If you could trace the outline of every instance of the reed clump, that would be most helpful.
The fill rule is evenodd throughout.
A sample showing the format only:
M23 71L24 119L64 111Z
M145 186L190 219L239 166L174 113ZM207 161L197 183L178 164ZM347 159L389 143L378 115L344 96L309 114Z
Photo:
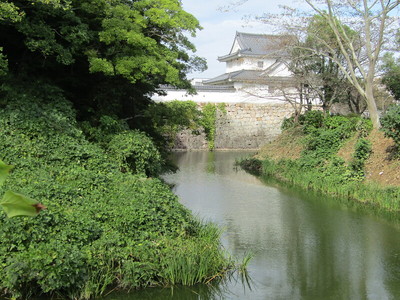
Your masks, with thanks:
M166 285L175 285L179 284L186 285L194 285L200 283L206 283L223 278L226 274L234 269L234 263L227 253L215 250L220 249L220 240L221 230L213 224L209 224L200 230L198 236L185 241L185 244L178 240L165 240L165 246L168 250L160 260L163 266L163 270L161 276Z

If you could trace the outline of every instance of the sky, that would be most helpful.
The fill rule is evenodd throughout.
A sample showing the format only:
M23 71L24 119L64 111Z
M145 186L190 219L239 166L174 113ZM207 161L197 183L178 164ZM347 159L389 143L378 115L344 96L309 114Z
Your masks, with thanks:
M280 13L279 5L287 5L294 7L299 4L299 0L250 0L246 1L242 0L182 0L183 9L192 14L199 20L203 30L199 31L196 38L190 39L195 45L197 49L196 55L207 59L208 70L202 73L198 73L188 74L188 78L211 78L225 73L225 63L217 61L218 56L222 56L228 54L232 46L236 31L251 33L262 33L275 34L270 28L256 21L250 22L246 21L244 17L250 15L256 16L266 12L271 13ZM230 9L223 9L235 2L245 2L241 5Z

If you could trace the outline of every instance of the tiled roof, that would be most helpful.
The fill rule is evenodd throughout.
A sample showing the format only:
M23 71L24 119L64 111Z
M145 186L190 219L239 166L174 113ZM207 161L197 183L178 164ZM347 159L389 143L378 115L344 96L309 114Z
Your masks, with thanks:
M215 84L219 82L240 81L256 81L265 80L265 76L262 76L263 71L247 70L240 70L235 72L227 73L223 74L214 78L204 81L204 84Z
M225 84L235 82L263 83L267 83L283 81L286 82L293 80L291 77L269 76L264 70L260 71L256 70L241 70L233 72L229 73L226 73L211 79L203 81L204 85L212 85Z
M238 42L240 49L237 51L233 52L233 45L230 54L217 58L221 61L225 61L240 55L245 56L261 56L282 57L287 55L286 49L287 45L293 41L293 37L286 35L278 35L256 34L237 32L234 40Z
M235 90L232 86L222 85L193 85L193 87L196 91L205 92L235 92ZM178 88L171 85L160 85L159 87L159 91L187 91L184 89Z

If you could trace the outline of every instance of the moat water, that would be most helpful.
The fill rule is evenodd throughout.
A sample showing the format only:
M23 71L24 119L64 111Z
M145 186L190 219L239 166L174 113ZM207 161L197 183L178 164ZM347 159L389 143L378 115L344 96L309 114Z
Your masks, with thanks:
M379 215L359 209L351 208L342 201L269 183L262 180L234 167L234 160L249 154L240 152L222 152L194 152L174 153L174 159L180 169L177 173L164 175L164 180L175 185L174 191L180 198L182 203L202 219L214 222L224 228L222 243L226 250L239 260L249 252L253 254L253 258L249 264L248 271L251 280L249 286L236 278L232 278L219 286L200 285L193 287L151 288L131 293L112 294L107 299L131 300L136 299L282 299L296 300L347 299L351 300L364 299L400 299L400 233L399 218Z

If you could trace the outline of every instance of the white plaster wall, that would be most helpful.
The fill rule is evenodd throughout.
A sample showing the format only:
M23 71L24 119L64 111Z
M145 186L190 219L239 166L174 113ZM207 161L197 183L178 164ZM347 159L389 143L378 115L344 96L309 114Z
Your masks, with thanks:
M193 101L199 103L207 102L214 103L280 103L284 102L284 98L279 96L268 95L268 90L264 88L266 87L258 88L257 87L252 90L247 90L243 88L236 92L203 92L201 91L196 94L198 95L189 95L183 90L176 90L168 91L166 96L153 95L152 100L158 102L166 102L175 100L188 101ZM255 96L250 94L262 95L261 97Z
M275 59L261 58L257 58L241 57L243 58L236 59L232 61L227 62L226 65L226 73L228 73L237 71L242 70L263 70L269 67L277 61ZM258 67L258 62L259 62L262 61L263 63L263 67Z
M235 39L235 40L230 53L231 54L241 49L238 42L236 38Z
M228 73L244 69L243 66L243 58L238 58L231 61L226 62L226 73Z
M289 77L293 75L288 69L286 65L283 63L281 63L276 69L269 74L269 76L287 77Z

